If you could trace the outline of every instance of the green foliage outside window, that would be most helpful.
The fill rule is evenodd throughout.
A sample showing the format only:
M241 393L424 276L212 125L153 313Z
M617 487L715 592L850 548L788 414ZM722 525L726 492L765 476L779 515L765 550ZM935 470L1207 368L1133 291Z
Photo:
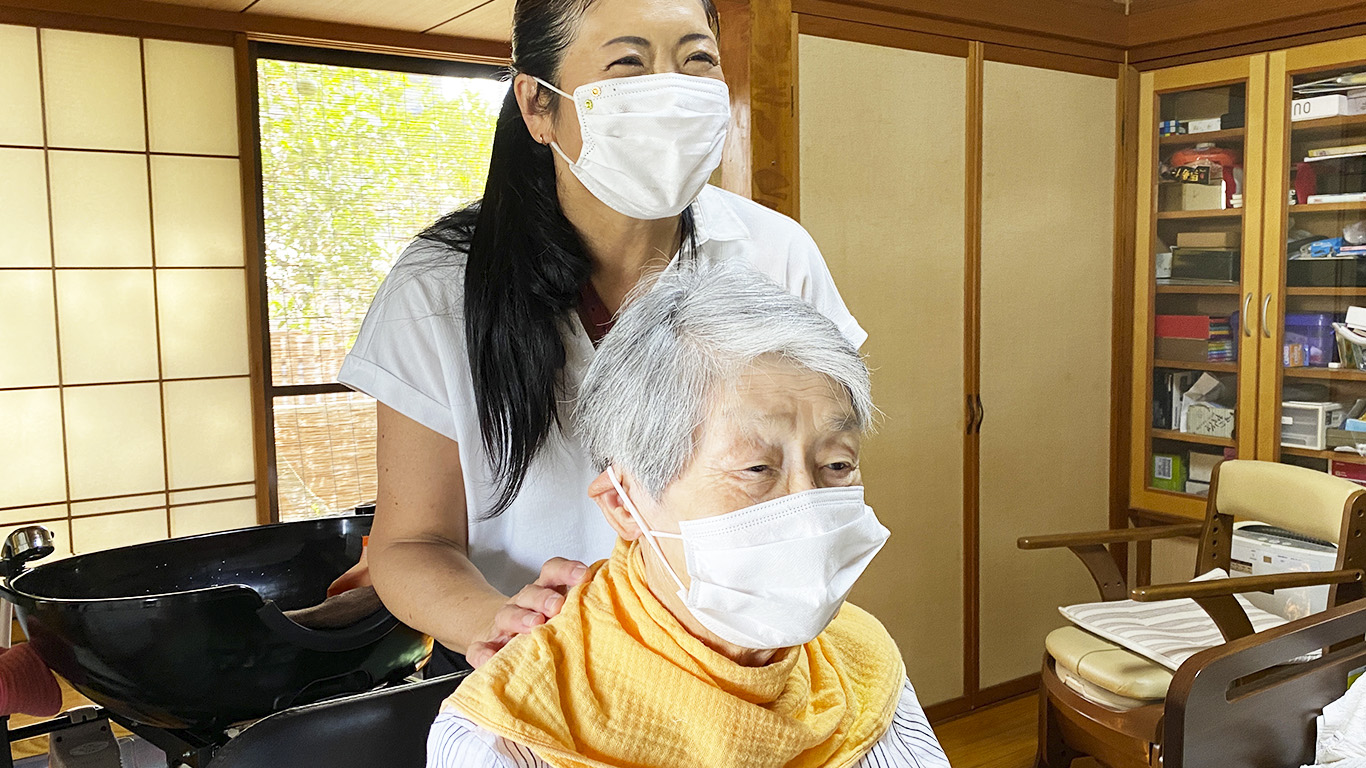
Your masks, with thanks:
M396 255L413 236L444 213L478 198L482 193L498 105L488 94L500 85L486 81L263 59L259 61L260 120L269 303L272 328L311 332L317 324L343 323L353 331Z

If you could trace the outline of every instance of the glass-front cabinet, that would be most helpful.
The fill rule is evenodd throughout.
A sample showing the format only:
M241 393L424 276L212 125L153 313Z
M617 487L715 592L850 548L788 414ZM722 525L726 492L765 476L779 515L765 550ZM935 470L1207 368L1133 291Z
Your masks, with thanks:
M1360 38L1272 53L1269 58L1267 139L1268 163L1263 290L1268 304L1267 331L1262 337L1260 409L1266 414L1257 456L1305 466L1366 483L1366 308L1366 41Z
M1259 142L1264 112L1265 55L1144 73L1141 80L1139 168L1138 172L1134 404L1131 489L1135 508L1185 514L1202 507L1213 465L1224 458L1255 452L1257 348L1254 298L1260 290L1262 156Z
M1136 509L1193 517L1202 516L1212 465L1226 457L1254 458L1306 466L1366 484L1366 38L1358 38L1144 73L1140 85L1135 249L1136 263L1130 503Z

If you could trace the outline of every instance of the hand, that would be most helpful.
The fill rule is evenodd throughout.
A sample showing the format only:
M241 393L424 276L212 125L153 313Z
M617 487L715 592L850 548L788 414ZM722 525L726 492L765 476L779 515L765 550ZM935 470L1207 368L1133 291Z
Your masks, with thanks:
M332 597L359 587L372 586L366 551L363 549L358 563L335 580L328 588L326 595Z
M563 605L567 592L585 580L587 566L583 563L562 558L553 558L543 565L539 578L532 584L525 587L505 603L495 614L491 627L484 639L473 643L467 649L466 660L471 666L477 668L486 662L515 636L532 630L558 615Z

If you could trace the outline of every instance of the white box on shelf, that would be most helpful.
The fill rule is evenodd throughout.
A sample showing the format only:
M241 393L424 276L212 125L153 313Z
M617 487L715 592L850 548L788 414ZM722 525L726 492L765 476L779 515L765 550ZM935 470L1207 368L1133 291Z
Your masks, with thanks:
M1345 115L1359 114L1366 113L1366 99L1354 98L1341 94L1332 94L1292 100L1291 121L1298 121Z
M1344 409L1340 403L1324 402L1286 401L1282 403L1281 432L1280 445L1321 451L1326 449L1326 429L1341 427L1343 420Z
M1197 134L1218 131L1222 129L1222 118L1208 118L1191 120L1187 122L1187 134Z
M1347 311L1345 320L1345 324L1352 328L1366 329L1366 307L1358 306L1350 306Z

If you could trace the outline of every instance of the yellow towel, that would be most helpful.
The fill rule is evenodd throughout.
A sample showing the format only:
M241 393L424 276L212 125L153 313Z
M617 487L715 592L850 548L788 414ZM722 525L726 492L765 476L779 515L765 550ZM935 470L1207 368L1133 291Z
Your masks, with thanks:
M571 591L559 616L534 632L516 638L462 684L450 700L457 710L480 726L528 748L556 768L600 768L841 767L854 765L889 728L902 687L905 668L893 640L874 617L847 603L825 632L806 645L781 651L764 667L745 667L712 650L688 633L647 588L639 545L619 542L611 558L594 565L589 582Z

